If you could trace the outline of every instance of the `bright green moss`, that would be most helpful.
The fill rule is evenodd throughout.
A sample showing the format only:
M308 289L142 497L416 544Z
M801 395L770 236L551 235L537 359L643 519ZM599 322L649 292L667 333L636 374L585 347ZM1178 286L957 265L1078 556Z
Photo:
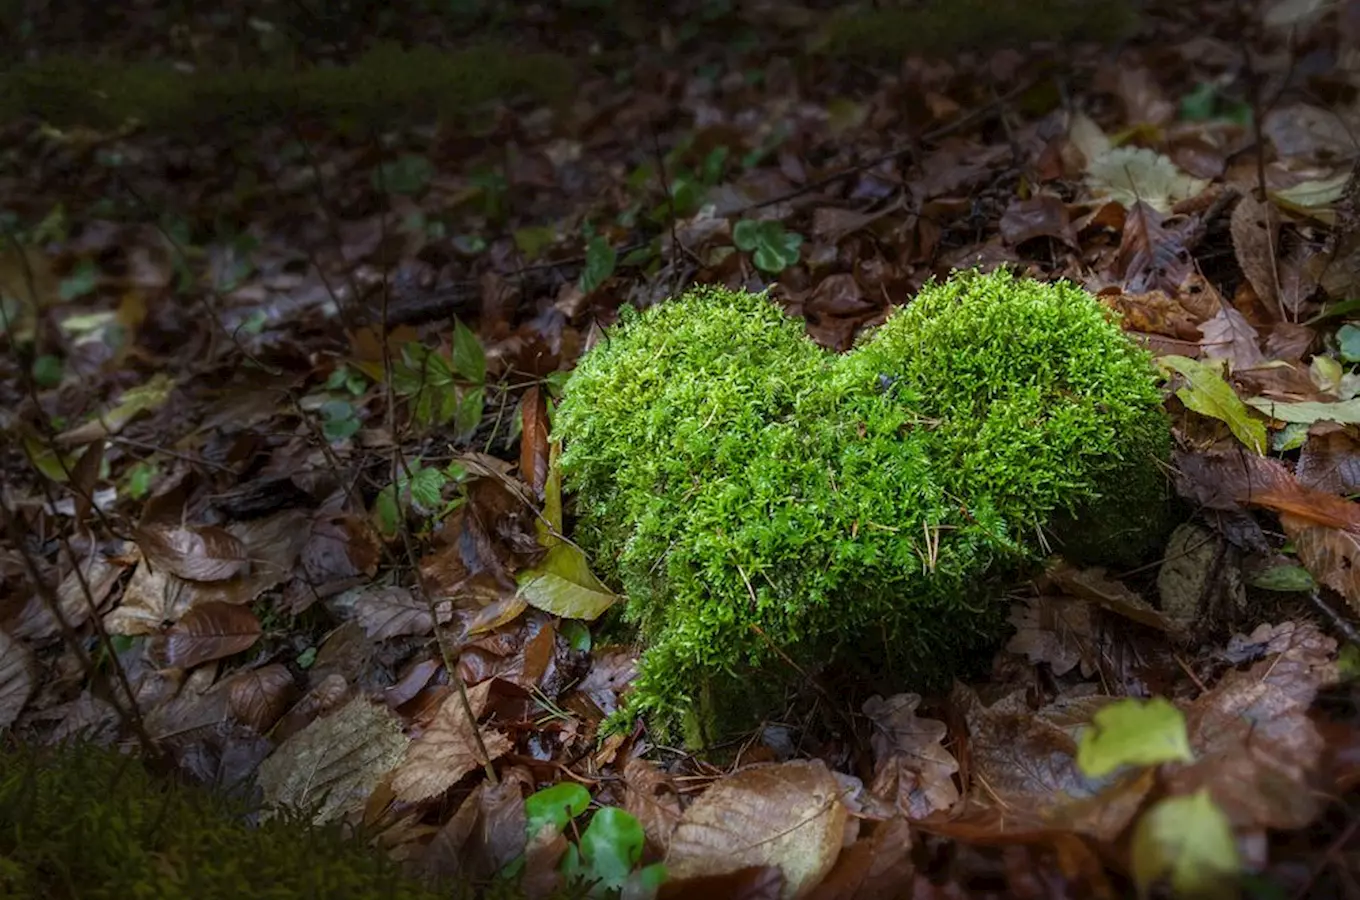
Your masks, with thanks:
M624 320L608 339L581 360L556 417L567 487L578 495L578 537L628 596L625 618L636 626L646 647L631 707L664 729L708 703L722 718L801 678L798 670L836 659L905 673L921 686L946 682L962 658L995 638L1006 618L996 587L1044 554L1046 528L1064 522L1137 532L1151 528L1164 497L1157 463L1169 453L1169 430L1151 365L1091 296L1073 285L1047 285L999 274L964 273L929 287L852 352L841 357L815 347L795 322L761 296L706 288Z

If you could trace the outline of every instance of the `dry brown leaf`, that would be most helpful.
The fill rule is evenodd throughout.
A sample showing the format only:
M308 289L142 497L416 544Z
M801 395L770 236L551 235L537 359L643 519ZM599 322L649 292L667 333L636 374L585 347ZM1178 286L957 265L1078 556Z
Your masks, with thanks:
M63 579L56 592L58 610L67 623L74 627L82 626L89 617L93 608L101 607L126 567L122 563L111 559L100 553L91 553L81 557L77 564ZM41 594L34 592L20 613L13 627L14 637L40 641L49 639L61 633L61 626Z
M960 770L957 759L941 745L947 734L945 723L936 720L919 718L915 712L922 699L919 694L903 693L885 699L874 695L865 702L863 711L874 727L870 741L874 754L874 775L871 792L895 806L899 812L911 819L919 819L938 811L949 811L960 798L953 776Z
M402 731L400 721L382 705L373 703L363 697L357 697L330 715L317 720L285 741L259 766L259 783L268 804L314 808L314 822L321 824L362 809L368 796L401 758L409 743Z
M299 555L299 560L309 583L318 589L328 584L364 576L370 577L376 572L381 552L371 529L362 518L348 513L335 513L318 516L313 522L310 534Z
M1082 676L1089 679L1098 669L1098 660L1091 605L1085 601L1058 597L1037 597L1013 606L1008 620L1018 629L1006 645L1007 651L1023 655L1032 663L1049 665L1054 675L1062 677L1080 664Z
M34 685L33 678L34 669L32 655L25 646L0 629L0 733L11 726L32 695Z
M1353 429L1333 422L1319 422L1310 427L1308 437L1301 451L1294 475L1304 487L1330 494L1352 494L1360 491L1360 443L1353 434Z
M648 840L663 853L668 848L671 836L682 815L678 793L672 779L654 764L638 756L626 761L623 769L624 795L623 808L634 816L642 826Z
M468 689L466 694L475 720L470 722L466 715L461 697L455 690L445 699L424 733L412 741L403 760L393 774L392 787L398 799L408 802L417 802L441 794L468 773L508 752L511 747L510 739L502 732L489 728L480 728L481 739L489 758L481 756L474 730L478 728L475 721L484 712L492 682L488 680Z
M1273 310L1277 312L1276 319L1283 320L1284 316L1279 314L1279 274L1276 261L1279 256L1280 215L1272 202L1259 200L1249 191L1239 200L1231 215L1231 230L1235 255L1242 270L1258 296Z
M1307 713L1319 688L1338 677L1333 658L1336 642L1310 623L1285 622L1278 626L1261 625L1246 640L1261 645L1266 656L1246 671L1230 670L1213 688L1196 699L1186 710L1186 722L1195 762L1163 771L1171 794L1185 796L1205 786L1236 828L1298 829L1310 824L1324 807L1325 798L1312 784L1325 752L1324 741Z
M184 668L191 668L202 663L231 656L254 645L262 633L261 623L249 608L215 601L195 606L166 633L165 655L168 665Z
M526 391L520 403L520 411L522 422L522 432L520 450L520 476L537 496L542 496L548 475L549 449L549 427L546 398L535 384Z
M282 715L296 692L296 686L293 676L284 664L274 663L262 667L237 673L229 681L229 708L232 716L262 734L267 732Z
M1260 339L1257 331L1240 312L1226 304L1215 316L1200 325L1204 355L1209 358L1228 359L1232 371L1252 368L1263 364L1266 360L1260 348Z
M433 632L433 618L429 603L415 598L407 588L397 586L363 588L354 604L355 621L361 626L369 638L380 641L399 636L421 636ZM437 605L443 622L448 621L452 614L449 602L445 601Z
M1111 577L1100 567L1085 567L1079 568L1063 563L1049 567L1046 574L1068 594L1095 604L1114 614L1163 632L1176 633L1177 629L1174 623L1161 613L1141 596L1123 583Z
M1316 524L1301 517L1286 513L1279 517L1285 533L1295 544L1299 559L1315 580L1331 588L1344 597L1353 611L1360 613L1360 536L1353 532Z
M715 783L686 810L672 837L666 860L668 875L676 879L725 874L749 866L779 866L786 878L785 898L805 896L830 870L840 852L847 815L838 781L820 760L800 760L775 765L750 767Z
M1126 218L1119 253L1119 273L1123 280L1123 289L1129 293L1138 294L1159 290L1175 296L1193 271L1192 257L1180 237L1165 227L1163 215L1146 203L1138 202L1130 209Z
M826 879L813 891L809 900L893 900L910 895L915 868L911 856L913 842L910 824L903 818L893 818L876 824L872 832L844 850Z
M1009 245L1014 246L1037 237L1052 237L1074 248L1079 245L1067 205L1058 197L1044 193L1024 200L1013 199L1003 214L999 224L1001 235Z

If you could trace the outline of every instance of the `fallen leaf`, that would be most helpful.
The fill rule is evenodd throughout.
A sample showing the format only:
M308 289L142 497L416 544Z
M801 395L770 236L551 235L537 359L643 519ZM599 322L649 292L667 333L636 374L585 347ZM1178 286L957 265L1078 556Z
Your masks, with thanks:
M1177 372L1186 378L1187 385L1178 389L1175 394L1189 409L1224 422L1238 439L1256 454L1264 455L1267 446L1265 423L1251 417L1246 406L1225 380L1218 365L1200 362L1183 356L1164 356L1157 359L1159 365Z
M864 702L863 711L875 728L869 741L874 753L874 775L871 792L893 805L909 819L919 819L938 811L948 811L960 798L953 776L960 770L957 760L942 745L948 730L943 722L917 717L916 710L921 701L920 695L905 693L885 699L875 695Z
M778 866L786 878L785 898L802 896L819 883L831 869L840 851L848 811L840 799L840 784L820 760L800 760L780 764L745 768L715 783L685 811L675 831L665 861L669 876L678 879L725 874L750 866Z
M1280 256L1279 235L1281 224L1279 213L1272 202L1258 200L1252 192L1247 192L1238 202L1233 211L1230 222L1234 250L1239 265L1258 296L1277 314L1276 318L1281 320L1279 300L1279 276L1277 260Z
M10 727L28 702L34 688L33 675L34 671L32 655L27 648L0 629L0 733Z
M1259 334L1240 312L1229 306L1224 306L1217 315L1200 325L1202 336L1201 344L1206 357L1213 359L1224 359L1229 362L1231 371L1253 368L1267 361L1260 348Z
M245 650L254 645L262 633L260 622L248 607L213 601L195 606L167 631L165 650L167 663L172 666L191 668L205 662L230 656Z
M259 782L267 804L313 809L313 821L318 824L336 820L362 809L368 796L388 772L399 762L409 743L402 730L400 721L382 705L373 703L363 697L356 697L331 715L318 719L285 741L259 767Z
M1238 875L1241 865L1231 824L1204 789L1189 795L1165 798L1141 816L1135 828L1131 848L1133 874L1141 896L1148 896L1156 882L1166 877L1177 896L1229 900L1239 896Z
M296 692L296 683L291 672L282 663L273 663L258 668L242 671L233 675L229 682L229 708L232 716L262 734L267 733L282 715Z
M154 568L163 568L181 578L197 581L222 581L248 573L250 566L248 551L242 541L222 528L215 526L169 526L152 524L137 529L135 537L147 563Z
M397 798L406 802L418 802L441 794L471 771L499 757L510 750L511 742L505 734L494 729L477 726L476 721L484 712L492 682L488 680L466 690L474 720L468 721L462 700L457 691L450 692L423 733L411 743L402 761L393 773L392 788ZM474 730L478 730L489 759L482 756Z
M418 599L406 588L398 586L387 586L362 589L354 605L355 620L370 638L379 641L401 636L420 636L433 632L434 620L429 603ZM441 615L441 621L447 621L451 614L450 605L445 601L438 605Z

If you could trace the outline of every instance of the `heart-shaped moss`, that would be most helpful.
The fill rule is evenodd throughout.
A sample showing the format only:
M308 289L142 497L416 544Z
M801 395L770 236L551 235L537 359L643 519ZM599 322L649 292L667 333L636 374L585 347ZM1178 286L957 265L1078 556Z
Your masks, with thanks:
M1117 551L1145 536L1165 497L1159 464L1169 453L1169 429L1153 367L1091 295L1070 284L1044 284L999 273L962 273L926 289L846 355L824 351L764 296L704 288L640 314L626 311L619 327L578 363L556 417L566 487L577 494L578 540L627 595L626 618L637 626L646 648L629 708L666 727L704 699L725 713L751 699L754 685L781 690L808 668L833 659L894 668L921 687L946 681L968 654L999 634L1007 614L996 587L1046 553L1050 538L1100 536Z

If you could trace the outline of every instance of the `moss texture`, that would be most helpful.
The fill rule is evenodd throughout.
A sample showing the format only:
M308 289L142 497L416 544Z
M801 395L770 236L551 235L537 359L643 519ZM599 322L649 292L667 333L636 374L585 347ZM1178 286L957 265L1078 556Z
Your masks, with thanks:
M1053 524L1140 534L1154 526L1165 495L1158 464L1169 452L1170 432L1152 365L1092 296L1071 284L1044 284L999 273L965 273L929 286L846 356L835 356L806 339L803 327L761 296L706 288L625 319L577 365L556 418L566 486L577 493L578 540L594 552L597 567L628 594L625 618L639 630L645 650L630 707L666 732L702 705L706 713L749 709L758 685L774 694L802 677L799 670L833 660L894 668L922 687L945 683L963 659L989 643L1005 625L998 587L1046 553Z

